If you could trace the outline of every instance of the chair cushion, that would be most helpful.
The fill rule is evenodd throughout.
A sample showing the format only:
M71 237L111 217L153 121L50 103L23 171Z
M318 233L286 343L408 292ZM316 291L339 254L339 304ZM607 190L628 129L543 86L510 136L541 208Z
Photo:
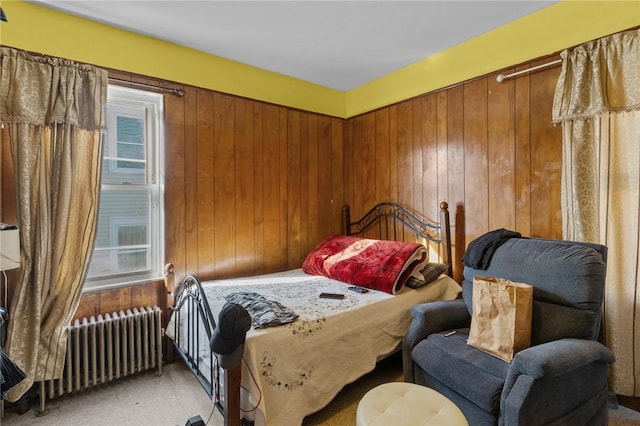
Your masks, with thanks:
M532 324L532 345L538 344L565 337L596 339L599 331L600 323L600 311L604 293L604 281L606 273L606 247L593 244L540 239L509 239L495 251L488 269L484 270L464 267L463 297L470 313L472 313L472 282L475 275L498 277L534 285L534 304ZM555 318L553 325L548 319Z
M431 334L427 338L416 345L412 351L412 358L417 367L422 369L439 381L445 384L451 389L489 413L498 416L501 394L509 367L507 362L467 345L468 329L462 329L447 338L444 333Z

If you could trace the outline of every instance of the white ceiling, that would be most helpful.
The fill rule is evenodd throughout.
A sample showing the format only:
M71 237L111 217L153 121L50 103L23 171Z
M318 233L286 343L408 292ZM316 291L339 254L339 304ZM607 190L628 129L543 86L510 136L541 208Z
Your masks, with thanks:
M558 2L537 0L488 1L484 0L462 1L240 1L174 1L26 0L34 3L131 31L144 34L246 64L342 91L347 91L541 9Z

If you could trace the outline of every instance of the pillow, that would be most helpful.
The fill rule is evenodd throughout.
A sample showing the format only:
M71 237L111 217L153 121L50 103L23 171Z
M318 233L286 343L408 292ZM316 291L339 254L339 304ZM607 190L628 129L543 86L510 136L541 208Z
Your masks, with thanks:
M423 286L432 282L438 278L449 269L449 265L445 264L432 262L428 262L421 270L415 271L405 284L407 286L414 289L419 288Z

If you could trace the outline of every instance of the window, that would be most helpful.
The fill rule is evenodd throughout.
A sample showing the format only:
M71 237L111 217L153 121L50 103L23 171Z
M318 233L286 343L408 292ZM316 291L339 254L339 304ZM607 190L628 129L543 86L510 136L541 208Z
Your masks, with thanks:
M163 228L163 195L162 191L163 173L163 97L159 94L109 85L106 110L107 130L104 139L101 191L96 241L87 276L85 289L94 289L162 277L162 268L164 237Z

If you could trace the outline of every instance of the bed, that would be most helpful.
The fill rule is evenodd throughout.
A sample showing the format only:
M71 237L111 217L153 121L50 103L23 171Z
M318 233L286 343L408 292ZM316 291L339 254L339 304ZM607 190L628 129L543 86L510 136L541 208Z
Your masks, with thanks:
M319 244L307 257L301 268L272 274L202 282L195 276L187 276L176 290L172 265L165 267L167 292L175 299L166 334L172 341L176 351L193 372L225 417L225 424L251 423L259 424L300 425L306 416L326 406L344 386L374 369L377 362L397 351L411 319L410 306L428 301L452 299L458 296L461 287L451 278L449 214L447 204L441 203L439 221L426 221L398 205L386 202L378 204L357 221L351 221L349 208L345 206L342 213L342 236L331 236ZM239 367L228 370L220 368L208 345L218 314L226 302L240 295L252 295L280 303L296 314L295 320L273 327L262 327L254 321L254 325L247 333L243 358ZM370 250L393 245L407 251L419 248L397 266L398 275L391 284L373 284L369 275L365 275L367 282L352 281L353 268L369 270L374 267L385 271L396 266L381 266L379 261ZM317 273L315 260L331 258L326 252L338 243L350 248L332 257L337 260L332 270L341 270L336 266L346 262L350 273L336 276ZM416 278L416 270L426 271L423 265L441 265L435 276L423 281L414 289L402 284ZM346 289L354 284L371 288L365 294ZM344 294L342 299L318 298L320 293ZM391 260L400 258L397 250L390 256ZM357 254L352 253L355 246L360 248Z

